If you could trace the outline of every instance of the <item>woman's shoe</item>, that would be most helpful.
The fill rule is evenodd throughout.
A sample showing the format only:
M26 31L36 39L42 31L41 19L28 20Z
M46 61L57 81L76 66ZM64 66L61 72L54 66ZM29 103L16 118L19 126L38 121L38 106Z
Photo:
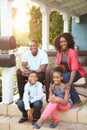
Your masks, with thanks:
M82 104L81 100L79 101L78 101L72 105L72 108L75 108L81 106Z

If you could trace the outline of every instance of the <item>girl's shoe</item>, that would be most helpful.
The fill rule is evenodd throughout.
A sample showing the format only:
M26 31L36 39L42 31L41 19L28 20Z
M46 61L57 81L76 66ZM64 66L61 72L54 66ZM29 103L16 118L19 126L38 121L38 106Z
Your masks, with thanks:
M50 127L51 128L55 128L57 126L58 122L57 123L53 122L51 122Z
M36 122L34 125L35 130L36 129L40 129L40 127Z

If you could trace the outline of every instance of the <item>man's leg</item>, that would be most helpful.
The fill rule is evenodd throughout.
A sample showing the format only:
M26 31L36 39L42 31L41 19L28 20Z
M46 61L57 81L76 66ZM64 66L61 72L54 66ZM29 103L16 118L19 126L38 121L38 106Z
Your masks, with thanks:
M53 76L53 68L49 69L47 69L45 73L45 78L46 90L46 100L48 103L49 91L50 83L54 82L53 81L52 74Z
M17 71L17 82L19 94L19 98L22 99L23 99L24 88L27 78L27 77L22 76L22 74L19 68Z

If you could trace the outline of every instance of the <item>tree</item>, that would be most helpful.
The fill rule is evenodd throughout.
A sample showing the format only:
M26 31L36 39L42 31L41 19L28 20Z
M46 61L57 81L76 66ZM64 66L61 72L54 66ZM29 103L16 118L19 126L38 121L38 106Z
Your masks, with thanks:
M52 44L54 37L60 33L64 32L63 31L63 22L62 17L57 11L53 11L50 16L50 20L49 31L49 38L50 44Z
M34 39L38 41L39 45L42 43L42 39L41 41L42 35L42 18L41 14L40 9L39 7L32 6L31 10L30 11L30 15L31 17L29 23L29 28L30 32L29 35L29 39Z

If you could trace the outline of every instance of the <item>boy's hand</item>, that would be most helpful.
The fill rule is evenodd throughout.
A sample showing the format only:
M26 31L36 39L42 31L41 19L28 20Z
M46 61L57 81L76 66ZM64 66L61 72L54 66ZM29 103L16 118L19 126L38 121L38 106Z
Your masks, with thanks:
M28 120L31 121L33 120L32 111L30 108L27 112L28 116Z

